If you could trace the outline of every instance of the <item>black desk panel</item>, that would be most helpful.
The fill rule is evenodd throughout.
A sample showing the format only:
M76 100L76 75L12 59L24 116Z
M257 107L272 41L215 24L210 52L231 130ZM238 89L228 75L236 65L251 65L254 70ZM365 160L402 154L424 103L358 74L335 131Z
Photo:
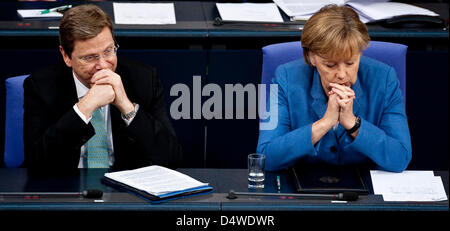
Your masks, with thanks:
M148 37L207 37L207 28L204 19L200 2L183 2L177 1L174 5L177 23L172 25L123 25L114 23L113 2L89 2L89 3L98 5L107 13L109 14L114 24L113 23L117 36ZM16 12L17 9L46 9L61 5L61 3L49 2L0 2L0 36L58 36L59 19L22 19ZM74 6L87 3L80 1L64 1L64 4L71 4Z
M304 225L318 225L331 228L344 227L352 229L360 227L360 222L372 222L379 220L384 222L376 222L370 226L383 227L389 220L389 227L413 227L417 224L444 224L448 215L448 201L434 202L384 202L380 195L373 195L361 196L357 201L342 203L337 203L327 200L295 199L272 197L250 197L240 196L236 199L232 200L225 198L230 189L243 192L249 191L247 187L247 169L178 169L182 172L203 182L207 182L214 187L213 193L175 200L158 204L152 204L140 197L113 189L100 183L100 179L106 171L101 169L86 169L56 176L37 175L24 169L0 169L0 192L76 192L89 188L95 188L103 190L104 194L101 200L78 198L45 198L33 199L0 197L0 218L8 220L23 221L20 227L45 223L46 227L50 228L70 225L72 227L83 227L87 224L91 227L129 227L130 223L142 225L150 225L163 224L167 230L178 230L185 227L179 226L176 222L181 218L211 218L210 230L261 230L261 226L244 226L237 227L225 225L225 219L242 219L249 216L272 216L275 220L275 227L282 227L289 230L300 222ZM275 185L276 174L281 177L282 192L292 193L294 190L290 176L287 172L267 172L264 190L253 190L259 192L276 192ZM448 196L448 171L434 173L441 176ZM328 220L322 224L320 220Z
M381 196L372 194L361 196L357 201L342 203L336 203L330 200L294 199L274 197L260 197L240 196L236 199L225 198L230 190L238 192L263 192L276 193L276 176L279 175L281 180L282 193L293 193L295 190L292 179L292 175L287 171L273 172L266 172L265 188L255 190L247 188L247 169L179 169L177 170L202 182L209 183L214 189L213 193L164 202L159 204L151 204L140 196L129 194L102 184L100 180L107 170L101 169L83 169L54 176L44 173L20 169L0 169L0 192L78 192L87 189L102 189L105 195L99 200L80 198L45 198L33 199L0 197L0 212L11 209L28 210L35 210L35 204L41 205L41 210L59 210L58 203L65 203L65 210L76 209L92 210L104 209L133 210L139 207L145 210L186 210L190 209L233 210L239 211L252 210L267 210L271 211L282 210L323 210L332 211L336 210L363 211L379 210L388 211L401 211L405 210L414 211L448 211L448 201L430 202L384 202ZM436 171L434 175L441 176L446 191L448 196L448 171ZM119 208L119 204L124 205Z
M118 36L147 37L224 37L233 38L253 37L282 38L298 38L301 34L300 25L244 24L227 24L220 26L215 26L214 21L219 15L214 2L210 1L174 1L177 24L171 25L114 25ZM57 36L58 32L57 29L50 29L58 26L58 20L52 19L47 20L21 19L15 10L22 9L49 8L61 5L61 3L49 2L0 2L0 36ZM439 38L444 39L448 38L448 28L388 28L377 25L369 25L369 32L372 38ZM413 4L432 10L440 15L448 23L449 14L448 10L448 4L444 3L413 3ZM89 2L98 5L103 9L114 19L112 2ZM65 1L64 4L70 4L74 5L85 4L85 2L75 1ZM285 21L288 21L288 17L280 10ZM151 1L139 1L142 2L153 2Z
M270 38L281 38L279 37L295 39L300 38L301 34L302 25L291 22L285 24L255 23L225 23L219 26L215 25L214 24L215 19L220 16L214 2L202 2L205 18L211 38L235 38L254 37L259 38L263 37ZM387 28L380 25L369 24L368 27L370 37L375 40L378 38L421 38L446 39L449 37L448 30L448 17L449 19L448 5L440 3L412 3L415 5L429 9L439 14L442 19L447 19L447 28ZM286 23L289 21L287 15L281 10L279 10Z

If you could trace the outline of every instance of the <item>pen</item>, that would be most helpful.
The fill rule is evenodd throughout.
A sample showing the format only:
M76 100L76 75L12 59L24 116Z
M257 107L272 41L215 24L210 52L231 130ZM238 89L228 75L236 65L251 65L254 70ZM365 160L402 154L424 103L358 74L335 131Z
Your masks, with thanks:
M46 14L52 12L57 12L62 13L67 10L71 8L73 6L71 5L66 5L62 6L54 8L47 9L40 12L42 14Z
M276 179L277 181L277 187L279 193L281 190L280 176L278 174Z

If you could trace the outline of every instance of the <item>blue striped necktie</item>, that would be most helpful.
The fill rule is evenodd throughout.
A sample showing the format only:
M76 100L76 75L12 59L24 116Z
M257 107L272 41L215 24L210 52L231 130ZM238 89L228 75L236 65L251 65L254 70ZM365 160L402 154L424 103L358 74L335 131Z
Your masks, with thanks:
M87 148L88 150L88 168L109 168L108 150L107 133L105 125L104 117L100 107L93 112L91 122L95 129L95 135L89 139Z

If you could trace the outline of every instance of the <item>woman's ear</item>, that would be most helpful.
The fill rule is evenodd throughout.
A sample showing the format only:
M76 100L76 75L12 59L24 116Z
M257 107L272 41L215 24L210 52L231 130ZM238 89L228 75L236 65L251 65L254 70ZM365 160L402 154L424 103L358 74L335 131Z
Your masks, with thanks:
M316 56L313 52L309 51L309 55L308 55L309 57L309 61L311 65L315 67L316 65Z

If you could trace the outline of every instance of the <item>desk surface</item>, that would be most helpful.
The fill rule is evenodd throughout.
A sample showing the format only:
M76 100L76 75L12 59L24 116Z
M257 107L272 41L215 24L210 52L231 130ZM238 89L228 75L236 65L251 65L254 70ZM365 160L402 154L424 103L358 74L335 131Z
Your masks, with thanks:
M301 31L298 25L276 25L252 24L232 25L214 26L214 19L219 15L214 2L180 2L174 1L177 23L174 25L115 25L115 34L118 36L131 37L155 37L160 38L171 37L175 38L179 37L204 38L208 37L213 38L260 37L297 38L301 35ZM16 10L22 9L50 8L60 5L60 3L42 2L0 2L0 36L58 36L58 31L59 19L44 20L22 19L18 16ZM397 29L387 28L377 25L368 25L370 37L396 37L419 38L448 38L449 34L447 29L437 28L423 28ZM447 3L415 3L415 4L435 11L448 21L449 16ZM114 19L112 2L101 2L99 3L93 3L101 6ZM81 1L67 1L67 4L79 5ZM280 10L286 20L286 15Z
M381 196L377 195L360 196L356 202L336 203L326 200L294 199L284 199L276 197L242 197L232 200L226 198L228 192L232 189L238 192L247 192L247 169L179 169L179 171L187 174L203 182L207 182L214 187L214 192L209 194L175 200L158 204L152 204L138 196L122 192L102 184L100 180L106 170L86 169L62 176L54 177L35 176L26 169L0 169L0 192L76 192L93 188L103 190L104 195L101 201L96 201L92 199L76 198L41 198L36 200L21 198L0 198L0 211L33 211L37 210L62 211L84 210L91 211L105 210L120 211L245 211L385 211L448 211L448 201L436 202L384 202ZM281 176L281 188L283 193L291 193L295 191L290 176L287 172L268 172L264 192L276 192L275 185L276 174ZM448 196L448 171L439 171L434 174L441 176Z

